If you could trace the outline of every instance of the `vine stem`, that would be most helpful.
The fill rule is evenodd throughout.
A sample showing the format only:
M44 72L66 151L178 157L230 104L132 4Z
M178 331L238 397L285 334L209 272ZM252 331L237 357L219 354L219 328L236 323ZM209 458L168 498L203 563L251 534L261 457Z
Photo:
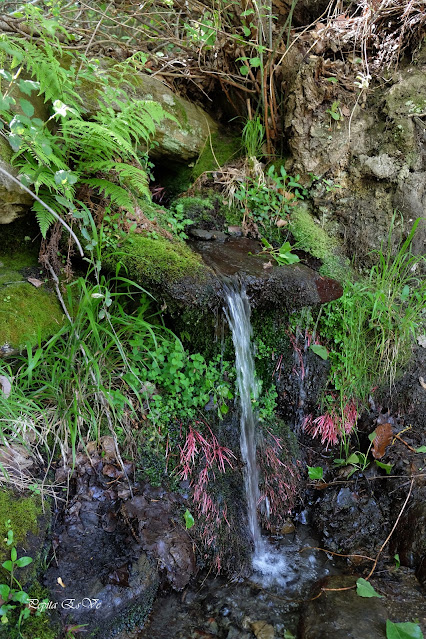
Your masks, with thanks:
M37 201L59 221L63 225L73 238L79 250L81 257L84 257L84 253L81 245L76 235L71 228L55 211L39 198L36 194L23 184L14 176L7 170L0 166L0 172L15 183L21 188L29 194Z

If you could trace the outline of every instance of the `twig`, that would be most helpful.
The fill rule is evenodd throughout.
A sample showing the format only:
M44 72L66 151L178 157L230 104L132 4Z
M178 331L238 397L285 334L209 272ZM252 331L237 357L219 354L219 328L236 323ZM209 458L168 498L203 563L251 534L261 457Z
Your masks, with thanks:
M394 439L396 439L402 443L413 452L417 453L416 449L411 446L404 440L398 435L400 434L395 434L394 437Z
M299 553L303 552L307 550L316 550L324 552L327 554L330 554L334 556L345 557L345 558L352 557L361 558L366 559L370 561L375 561L375 559L368 556L357 554L343 554L331 551L323 548L317 547L303 547L299 552Z

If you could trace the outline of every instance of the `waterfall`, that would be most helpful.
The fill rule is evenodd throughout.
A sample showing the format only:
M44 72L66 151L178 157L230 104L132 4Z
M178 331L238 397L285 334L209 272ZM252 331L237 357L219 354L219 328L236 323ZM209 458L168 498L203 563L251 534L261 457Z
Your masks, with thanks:
M257 505L259 498L259 477L256 459L256 417L253 410L252 401L258 399L258 384L255 378L255 369L251 343L252 331L250 320L251 311L249 301L244 286L238 287L234 285L224 285L224 289L226 305L225 314L231 329L236 359L237 383L239 393L241 413L240 422L241 430L240 443L242 458L245 463L244 480L247 504L249 529L253 539L255 550L255 555L260 552L262 545L261 534L257 516Z
M250 319L251 309L244 285L240 285L235 281L223 285L224 294L226 305L224 311L232 333L236 359L237 383L241 411L240 422L240 444L242 458L245 464L244 471L244 481L247 506L249 528L254 544L253 567L256 573L261 576L264 585L270 580L280 580L282 575L289 573L287 560L281 553L277 553L273 548L262 539L257 513L257 507L259 500L259 475L256 459L256 440L257 420L253 408L252 402L258 398L259 386L255 377L255 369L251 339L252 335L252 329Z

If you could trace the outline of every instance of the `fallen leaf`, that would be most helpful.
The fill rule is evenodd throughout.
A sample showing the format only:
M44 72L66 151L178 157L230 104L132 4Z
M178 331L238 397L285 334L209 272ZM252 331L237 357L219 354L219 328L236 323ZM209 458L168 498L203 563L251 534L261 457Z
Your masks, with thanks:
M279 229L280 228L287 225L288 224L287 220L282 219L278 219L280 220L277 220L276 225Z
M27 280L30 283L37 288L38 288L43 285L43 282L40 280L36 278L28 277Z
M266 269L272 268L272 266L273 266L271 261L269 261L263 264L263 268Z
M351 113L350 109L346 106L342 106L341 109L342 114L346 117L349 117Z
M372 454L375 459L381 459L384 455L386 451L387 446L391 445L393 434L392 427L390 423L384 423L377 426L374 432L375 436L373 443Z
M11 383L8 377L1 375L0 376L0 385L2 390L6 397L6 398L9 397L11 390Z
M426 348L426 334L422 335L417 337L417 341L420 346L424 348Z
M426 389L426 384L423 378L424 377L419 377L419 380L420 384L425 391Z

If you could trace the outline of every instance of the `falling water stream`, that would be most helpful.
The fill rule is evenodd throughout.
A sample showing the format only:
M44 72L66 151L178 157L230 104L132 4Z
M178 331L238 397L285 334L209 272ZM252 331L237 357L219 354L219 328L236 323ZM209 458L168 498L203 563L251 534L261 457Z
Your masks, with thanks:
M255 376L255 370L251 338L252 330L250 319L251 312L250 303L245 288L238 281L234 280L229 284L224 284L224 291L226 304L225 313L231 330L235 350L238 392L240 404L240 426L241 430L240 441L242 459L245 463L244 480L248 517L248 523L254 546L253 569L262 576L262 581L265 582L265 577L271 580L279 580L288 568L285 556L275 551L262 537L257 515L257 507L260 499L259 488L259 476L256 458L257 419L253 409L253 401L258 398L259 386Z
M242 458L245 463L244 480L247 503L249 528L253 541L256 555L260 550L262 542L260 529L257 517L257 505L259 498L259 479L256 458L256 420L251 401L258 399L258 384L255 378L255 369L251 343L252 329L250 321L250 304L244 286L233 285L225 285L224 289L226 304L225 312L232 334L235 351L237 378L241 412L240 421L241 429L240 442Z

